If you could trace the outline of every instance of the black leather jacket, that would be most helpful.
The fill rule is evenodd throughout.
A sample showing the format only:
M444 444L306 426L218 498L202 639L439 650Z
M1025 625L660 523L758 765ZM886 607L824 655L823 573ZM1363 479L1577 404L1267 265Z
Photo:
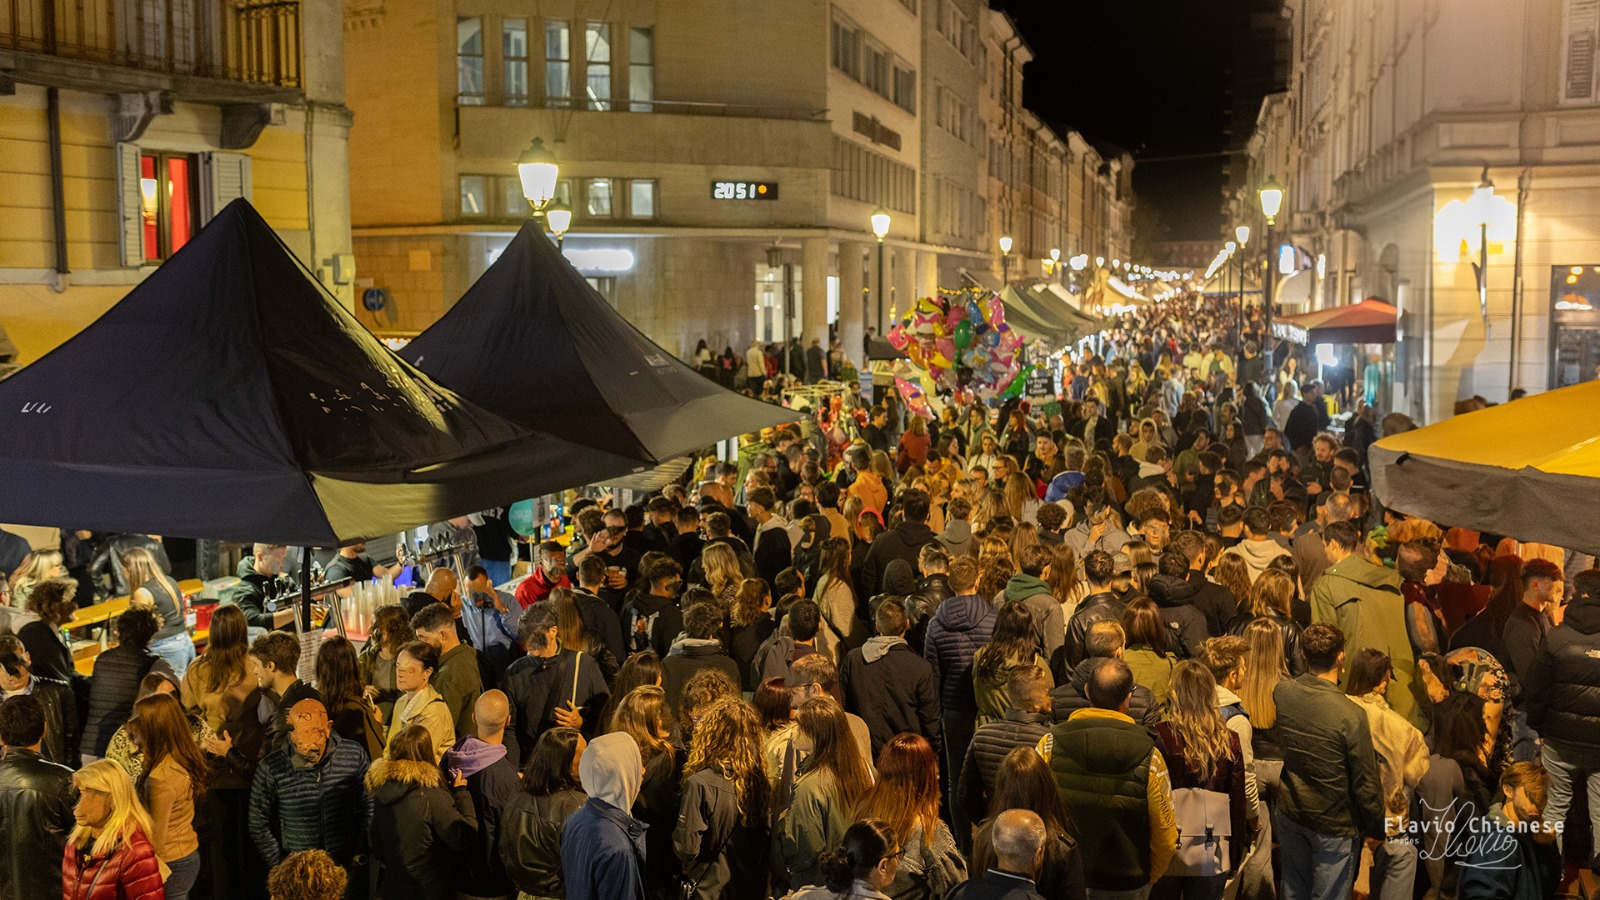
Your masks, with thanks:
M41 898L57 896L61 890L62 879L59 861L63 856L67 835L74 826L73 807L77 799L72 784L72 771L63 766L47 761L34 751L12 748L0 762L0 821L7 823L7 839L0 849L0 896L11 898Z
M1291 677L1297 677L1305 671L1304 660L1300 645L1300 638L1303 628L1292 619L1275 616L1267 616L1269 620L1277 624L1281 632L1284 648L1284 653ZM1246 612L1241 612L1229 625L1228 634L1243 636L1245 629L1256 617Z

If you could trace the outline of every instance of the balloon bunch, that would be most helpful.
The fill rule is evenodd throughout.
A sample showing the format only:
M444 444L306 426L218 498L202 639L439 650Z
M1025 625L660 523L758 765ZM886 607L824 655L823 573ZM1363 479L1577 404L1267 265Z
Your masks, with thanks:
M896 384L911 411L926 418L932 416L929 400L936 393L970 395L985 401L1021 395L1031 366L1023 366L1020 357L1025 338L1006 322L1003 301L991 292L974 290L955 295L924 298L889 331L886 339L897 349L907 354L911 363L896 367Z

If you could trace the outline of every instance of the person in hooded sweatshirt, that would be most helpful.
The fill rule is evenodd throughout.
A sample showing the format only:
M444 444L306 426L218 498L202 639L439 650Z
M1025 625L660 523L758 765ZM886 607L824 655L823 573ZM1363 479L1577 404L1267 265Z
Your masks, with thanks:
M1198 658L1205 642L1210 636L1205 614L1194 605L1199 595L1199 585L1188 579L1189 560L1182 552L1170 547L1160 555L1158 562L1158 574L1152 578L1148 586L1148 593L1159 607L1161 618L1171 633L1183 658Z
M894 735L907 732L923 736L938 755L943 745L938 689L931 665L914 650L904 637L909 626L905 602L892 596L879 603L875 618L878 635L847 655L839 671L839 682L846 708L860 716L866 723L870 734L873 759Z
M450 774L448 784L438 765L428 730L418 724L405 727L389 743L385 757L369 766L365 784L373 799L374 811L367 840L376 866L376 894L388 900L454 900L456 895L449 878L452 855L472 852L478 827L476 811L463 773L458 769Z
M863 565L862 584L866 595L876 594L883 579L885 569L892 560L901 559L914 567L920 547L934 540L934 534L926 523L930 507L930 496L920 489L913 488L902 491L897 501L902 519L900 524L878 536L870 545Z
M1061 605L1052 592L1049 584L1043 580L1053 558L1053 548L1040 542L1024 548L1019 559L1021 571L1009 578L1003 595L1007 602L1019 602L1028 609L1032 616L1040 656L1049 661L1065 641L1065 621Z
M444 771L457 770L463 775L477 815L477 833L472 851L455 857L454 880L458 900L487 900L504 897L514 889L499 852L499 826L512 799L520 790L518 770L509 756L503 740L511 717L508 697L497 689L481 694L471 711L476 733L462 737L443 757Z
M641 578L647 587L631 595L621 608L620 619L628 654L653 648L659 657L665 657L683 627L682 611L676 603L683 586L683 572L676 562L666 557L655 560L641 572Z
M976 547L969 519L972 509L972 503L964 497L955 497L950 500L946 507L946 521L944 531L933 539L952 557L968 555L974 552Z
M1051 715L1055 722L1065 721L1073 712L1090 706L1086 689L1095 668L1105 659L1123 659L1128 635L1119 620L1100 620L1090 626L1083 642L1087 657L1070 670L1068 679L1050 689ZM1160 718L1161 709L1149 688L1135 683L1130 694L1127 715L1137 723L1153 727Z
M753 553L757 574L771 584L775 581L778 573L792 565L796 541L790 534L787 522L775 514L777 503L775 494L771 488L761 487L748 492L745 501L748 514L757 525Z
M978 649L990 642L997 614L988 599L976 593L978 567L975 560L965 557L951 562L949 577L954 596L941 605L929 624L923 654L933 670L941 701L943 738L947 773L958 772L976 728L978 711L972 676L973 659ZM969 846L970 823L952 796L950 803L954 832L963 851Z
M743 680L739 665L725 650L719 635L724 619L722 609L715 602L702 602L691 607L684 613L684 634L674 641L668 655L662 660L663 684L669 708L677 709L684 687L697 672L707 669L717 669L727 674L733 683L738 684Z
M644 900L648 897L643 876L645 826L629 813L637 797L643 780L643 768L637 743L627 733L615 732L595 738L583 751L579 764L580 781L589 796L584 805L566 819L562 834L561 857L567 900Z
M1239 556L1245 560L1253 583L1274 559L1280 556L1291 556L1290 551L1270 536L1270 521L1268 511L1262 508L1253 506L1246 509L1243 520L1245 539L1225 551Z

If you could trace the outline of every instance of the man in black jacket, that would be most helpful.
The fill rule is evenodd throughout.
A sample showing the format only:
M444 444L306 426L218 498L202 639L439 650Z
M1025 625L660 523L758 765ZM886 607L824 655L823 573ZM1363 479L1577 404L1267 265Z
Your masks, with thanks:
M1563 822L1572 800L1572 783L1581 778L1593 783L1593 775L1600 772L1600 570L1588 569L1573 577L1574 596L1561 625L1548 632L1530 668L1525 685L1529 722L1542 739L1542 764L1550 776L1545 818L1547 822ZM1590 819L1597 846L1591 848L1590 858L1600 854L1600 822Z
M5 848L0 851L0 896L11 898L54 897L61 892L60 860L63 856L67 836L74 826L73 808L76 796L70 768L45 760L40 754L47 732L45 712L35 697L25 695L8 698L0 706L0 747L4 754L0 761L0 829L7 837Z
M925 491L913 488L901 492L897 501L902 517L900 524L878 536L870 545L863 565L862 586L866 595L871 596L878 593L884 570L893 559L902 559L915 570L920 549L934 540L934 534L926 524L931 500Z
M1068 623L1065 641L1058 658L1051 658L1052 670L1058 683L1067 679L1066 674L1088 657L1085 647L1085 639L1090 626L1099 621L1120 621L1126 606L1113 591L1112 584L1115 573L1115 559L1104 550L1095 550L1085 556L1083 566L1089 593L1080 603Z
M288 710L289 736L285 745L268 753L257 767L251 789L248 818L250 834L269 869L291 853L313 849L324 850L350 874L350 885L364 885L365 839L372 812L372 797L362 786L369 762L366 751L357 743L335 735L325 707L317 699L303 699Z
M1091 706L1086 692L1087 685L1095 669L1103 659L1122 659L1125 648L1126 634L1117 620L1100 620L1091 625L1086 635L1084 644L1087 657L1063 677L1058 678L1058 684L1049 691L1051 716L1055 722L1064 722L1074 711ZM1160 718L1160 709L1149 689L1141 685L1133 684L1126 714L1138 724L1154 726Z
M656 558L641 576L649 591L636 593L621 606L620 623L629 654L651 648L663 659L668 654L672 642L683 629L683 616L677 601L683 586L682 570L669 558Z
M276 602L268 598L268 585L285 572L287 550L286 546L259 543L253 545L252 561L248 568L241 568L239 583L228 590L222 602L237 605L245 613L248 624L252 627L270 630L274 628L274 611L266 608Z
M1208 636L1216 637L1226 633L1229 625L1238 612L1238 601L1228 589L1207 579L1204 574L1209 562L1206 553L1204 536L1200 531L1188 530L1174 535L1170 543L1170 549L1182 554L1187 562L1187 570L1183 577L1196 589L1192 606L1204 615Z
M793 565L794 542L784 520L775 515L777 503L775 494L770 487L759 487L747 493L746 502L748 514L757 524L753 554L757 575L772 585L781 571Z
M80 764L77 702L71 689L64 684L35 677L31 674L29 662L16 652L0 653L0 689L7 698L23 695L31 695L39 702L45 722L45 733L41 752L44 759L74 769Z
M727 654L718 635L724 623L724 613L715 602L700 602L684 612L684 632L682 638L674 640L668 655L661 661L663 685L669 709L677 709L684 687L695 674L706 669L717 669L726 674L733 683L738 684L743 680L738 663Z
M467 790L472 796L478 825L472 851L455 858L453 881L457 898L504 898L514 891L499 852L500 824L513 797L520 792L519 772L505 745L505 737L510 717L509 699L502 691L490 689L477 699L472 712L474 733L461 737L443 757L442 766L446 772L459 771L467 780Z
M942 751L942 733L938 693L931 665L903 638L909 626L904 601L891 597L880 602L875 620L879 636L868 639L864 645L849 652L839 669L839 681L847 710L856 713L866 722L871 738L873 759L891 738L903 732L918 734L927 739L936 755Z
M1275 727L1285 752L1282 782L1274 824L1283 859L1283 897L1288 900L1317 897L1341 897L1349 895L1358 868L1362 839L1386 840L1384 795L1367 715L1339 689L1345 642L1344 634L1332 624L1316 623L1304 630L1300 641L1308 671L1297 678L1279 682L1273 693L1278 715Z
M539 603L526 610L519 624L519 638L529 654L508 668L503 688L510 702L512 723L505 733L505 742L519 769L524 766L540 735L551 727L577 727L588 737L602 732L600 713L609 697L609 689L597 663L591 655L560 647L557 635L557 615L553 604Z

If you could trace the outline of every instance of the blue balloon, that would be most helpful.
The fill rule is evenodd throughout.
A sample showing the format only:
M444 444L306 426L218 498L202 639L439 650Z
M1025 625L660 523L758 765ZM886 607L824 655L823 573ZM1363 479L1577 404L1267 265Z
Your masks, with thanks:
M993 347L998 346L1001 340L1001 333L997 330L992 330L983 335L983 340L988 346Z
M987 324L981 308L975 300L969 300L966 306L968 316L975 326L981 324Z

